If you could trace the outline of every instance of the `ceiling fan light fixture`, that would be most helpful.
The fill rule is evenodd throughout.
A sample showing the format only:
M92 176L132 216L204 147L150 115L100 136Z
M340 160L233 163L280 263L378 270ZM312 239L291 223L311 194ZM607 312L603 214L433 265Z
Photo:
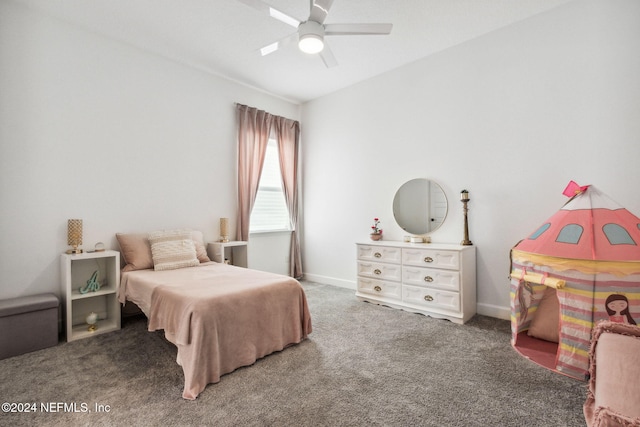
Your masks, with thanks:
M324 48L324 27L319 23L312 21L307 21L300 24L299 29L299 40L298 45L300 50L309 54L315 54L321 52Z
M324 43L321 37L309 34L299 38L299 47L302 52L309 54L314 54L318 53L322 51L324 47Z

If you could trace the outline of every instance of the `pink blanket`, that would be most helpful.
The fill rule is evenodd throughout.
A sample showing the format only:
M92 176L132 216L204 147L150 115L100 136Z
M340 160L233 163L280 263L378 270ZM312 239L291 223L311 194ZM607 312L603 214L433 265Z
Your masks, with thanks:
M240 367L253 364L257 359L301 341L311 332L311 320L304 291L296 280L285 276L220 264L214 263L208 265L167 271L146 270L126 273L127 279L122 283L124 293L138 286L148 288L153 286L149 308L149 331L164 329L166 337L178 347L178 362L183 368L185 379L183 395L184 399L195 399L207 384L219 382L221 376Z

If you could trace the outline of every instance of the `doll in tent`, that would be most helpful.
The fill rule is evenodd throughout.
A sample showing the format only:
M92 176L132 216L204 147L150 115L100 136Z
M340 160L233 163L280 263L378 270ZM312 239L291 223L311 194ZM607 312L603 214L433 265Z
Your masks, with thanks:
M629 308L629 304L628 300L624 295L618 294L612 294L607 297L605 304L605 308L609 316L609 320L614 322L621 323L636 325L636 323L630 313Z

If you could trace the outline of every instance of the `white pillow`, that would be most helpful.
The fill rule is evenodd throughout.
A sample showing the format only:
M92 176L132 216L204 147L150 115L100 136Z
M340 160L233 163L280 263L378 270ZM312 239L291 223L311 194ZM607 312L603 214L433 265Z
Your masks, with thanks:
M199 261L196 255L196 249L191 230L170 230L166 231L157 231L149 234L149 241L151 248L154 270L158 271L163 270L170 270L199 265Z

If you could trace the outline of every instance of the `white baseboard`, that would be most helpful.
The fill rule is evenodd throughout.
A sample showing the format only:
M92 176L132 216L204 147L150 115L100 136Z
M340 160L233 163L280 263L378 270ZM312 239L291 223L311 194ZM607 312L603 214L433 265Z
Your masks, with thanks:
M496 306L491 304L477 303L477 313L485 316L492 317L505 320L510 320L510 316L511 312L509 307Z
M357 287L355 281L351 281L313 274L309 274L305 273L303 279L319 283L332 285L338 287L350 289L355 291Z
M309 274L305 273L303 279L310 281L334 286L349 289L355 291L357 288L356 282L347 280L339 279L331 277L314 274ZM477 303L477 313L486 316L506 320L510 320L510 308L488 304L481 303Z

